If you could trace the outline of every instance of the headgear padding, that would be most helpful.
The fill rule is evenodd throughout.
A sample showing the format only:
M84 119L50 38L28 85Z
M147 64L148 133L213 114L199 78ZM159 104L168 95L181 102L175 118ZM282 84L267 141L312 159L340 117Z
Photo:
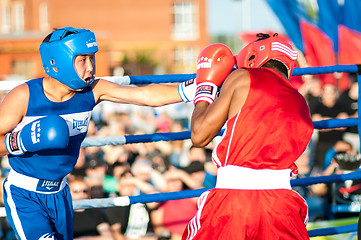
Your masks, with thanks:
M257 37L261 37L258 40L249 44L240 51L236 57L237 68L248 67L257 68L262 66L264 64L269 60L273 59L281 62L285 65L288 71L288 77L291 76L294 65L297 58L297 51L293 50L290 44L278 38L278 34L276 33L271 37L267 34L257 34Z
M78 29L70 27L64 27L66 28L57 29L52 33L48 42L44 41L40 46L40 53L43 67L46 73L74 90L78 89L82 89L90 85L94 80L94 76L88 83L79 77L74 67L74 60L77 55L92 54L98 52L98 45L94 34L92 31L84 29Z

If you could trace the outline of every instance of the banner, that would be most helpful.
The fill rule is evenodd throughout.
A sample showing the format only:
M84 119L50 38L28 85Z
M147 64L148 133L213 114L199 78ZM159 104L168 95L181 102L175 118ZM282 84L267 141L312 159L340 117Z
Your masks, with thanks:
M298 50L304 51L299 22L299 19L307 18L304 10L302 5L296 0L266 0L266 1L280 21L285 29L288 35Z
M333 44L330 38L324 33L316 26L301 19L300 24L301 31L304 47L304 52L307 63L311 66L328 66L336 64L336 57L333 49ZM337 85L336 80L333 74L325 74L323 75L319 75L323 83L331 83Z
M339 32L339 46L338 61L340 65L345 64L361 64L361 33L341 25L338 26Z

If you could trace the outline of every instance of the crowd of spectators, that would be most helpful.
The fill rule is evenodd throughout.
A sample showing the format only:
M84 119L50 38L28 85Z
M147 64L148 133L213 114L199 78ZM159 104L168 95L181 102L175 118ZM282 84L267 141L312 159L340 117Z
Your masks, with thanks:
M192 189L215 187L217 169L211 160L211 153L218 140L216 137L206 148L193 147L190 140L166 141L82 148L75 169L68 175L68 181L72 194L73 200L97 198L103 198L178 191ZM134 239L151 240L180 239L185 226L194 215L197 209L197 197L156 203L134 204L130 206L80 210L74 211L74 239ZM101 103L93 112L89 125L88 138L143 134L150 134L160 132L177 132L188 131L193 104L181 103L155 108L107 103ZM340 168L335 155L345 153L355 156L360 152L357 127L326 130L315 130L309 146L296 163L299 169L298 178L333 174L348 171ZM355 76L350 74L350 89L340 92L335 85L323 83L317 76L308 78L299 89L309 104L311 116L313 121L335 118L357 117L358 84ZM337 215L330 213L330 205L334 201L332 193L336 186L319 184L312 186L293 188L305 198L309 205L310 220L331 219ZM0 219L2 239L15 239L4 217ZM7 158L3 157L1 163L2 179L6 178L9 168ZM350 186L336 187L349 194L353 193L346 191Z
M357 127L348 127L328 129L315 129L309 146L301 157L297 160L296 164L299 168L298 178L302 177L325 176L333 174L341 174L359 170L360 160L360 148L358 131ZM304 96L309 105L312 121L318 121L332 119L337 119L354 118L358 116L358 88L357 75L352 73L347 75L350 83L348 88L341 91L335 83L325 82L317 76L307 76L307 80L299 90ZM361 194L360 181L356 180L343 182L326 184L316 184L305 187L294 187L306 200L309 206L309 215L311 221L326 220L345 217L358 216L360 211L357 209L361 204L360 198Z

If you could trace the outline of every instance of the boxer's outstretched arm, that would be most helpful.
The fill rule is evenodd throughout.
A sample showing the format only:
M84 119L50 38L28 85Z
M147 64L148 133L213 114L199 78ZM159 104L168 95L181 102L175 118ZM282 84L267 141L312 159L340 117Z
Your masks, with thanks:
M107 81L102 79L98 79L93 85L93 90L95 97L96 103L105 100L120 103L126 103L139 105L144 106L151 106L155 107L178 102L181 102L182 100L178 92L178 84L153 84L142 86L131 86L121 85Z

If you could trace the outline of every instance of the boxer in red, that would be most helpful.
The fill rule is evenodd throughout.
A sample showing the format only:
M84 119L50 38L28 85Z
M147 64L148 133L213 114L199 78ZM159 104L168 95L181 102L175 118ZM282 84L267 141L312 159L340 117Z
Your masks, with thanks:
M290 175L298 170L294 163L307 147L313 132L313 127L308 107L304 98L288 81L293 69L297 54L288 43L282 42L276 35L258 34L259 39L243 48L235 58L237 69L231 72L229 51L222 50L222 54L211 45L205 48L201 53L198 60L197 81L197 90L195 98L195 106L191 121L191 139L194 146L205 146L216 136L225 124L226 129L220 142L213 151L213 162L218 166L217 183L215 188L206 192L199 198L197 214L192 218L183 234L183 240L215 239L238 240L243 239L261 240L288 239L299 240L310 239L306 227L308 220L308 208L304 199L290 187ZM214 94L203 90L222 85L219 97L214 100ZM207 69L202 62L204 55L213 56ZM226 49L225 45L219 48Z

